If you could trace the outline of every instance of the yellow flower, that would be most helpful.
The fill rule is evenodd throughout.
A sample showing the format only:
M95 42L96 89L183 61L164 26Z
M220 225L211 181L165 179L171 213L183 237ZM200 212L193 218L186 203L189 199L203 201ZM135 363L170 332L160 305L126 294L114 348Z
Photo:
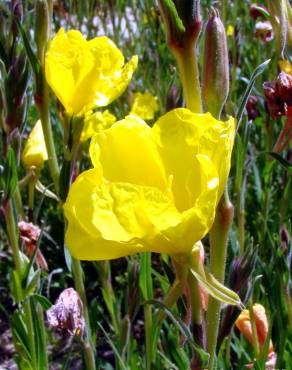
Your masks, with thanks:
M260 350L262 350L264 346L268 332L268 323L264 307L259 304L255 304L252 309L253 309L257 334ZM239 316L235 323L236 326L240 331L247 339L253 345L252 329L249 310L243 310ZM273 345L270 340L269 349L269 353L273 351Z
M232 25L228 25L227 30L226 32L227 36L233 36L234 34L234 27Z
M136 115L145 120L151 120L154 118L155 114L159 109L158 98L154 96L147 92L145 93L139 93L139 92L134 94L134 98L130 114L132 114Z
M107 110L103 111L105 112L96 112L86 117L84 121L84 126L81 135L81 139L79 139L83 142L87 140L93 136L97 133L112 126L116 121L116 117Z
M117 122L110 128L94 136L91 142L90 155L94 168L84 172L79 176L70 189L64 208L68 224L66 235L66 242L73 256L78 259L87 260L99 260L112 259L144 251L150 251L174 255L189 253L196 242L206 235L213 222L216 206L223 191L228 177L235 127L233 117L225 122L216 120L209 114L196 114L183 107L171 111L160 118L151 129L139 116L129 115L123 120Z
M28 168L33 166L38 168L42 167L44 163L48 158L44 137L42 129L41 121L38 120L30 134L24 147L22 154L22 161L25 167Z
M104 36L94 38L88 42L78 30L71 30L66 33L62 27L49 44L46 55L45 66L46 80L62 104L69 115L81 115L89 111L96 106L102 107L107 105L123 93L130 81L133 73L136 68L138 60L136 55L125 65L124 58L120 51L111 40Z
M280 60L279 62L279 66L282 72L284 72L290 75L292 75L292 64L287 60Z

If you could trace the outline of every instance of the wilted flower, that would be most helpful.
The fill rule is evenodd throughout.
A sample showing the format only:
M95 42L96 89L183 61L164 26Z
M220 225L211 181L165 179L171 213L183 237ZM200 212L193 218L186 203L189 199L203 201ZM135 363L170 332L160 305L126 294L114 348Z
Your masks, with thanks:
M138 92L134 94L133 103L131 109L130 114L136 115L142 119L145 120L151 120L154 118L155 114L159 109L158 97L151 95L149 92L143 93Z
M26 168L34 167L38 168L42 168L44 163L48 158L48 156L44 139L41 122L39 119L30 134L25 145L24 149L22 153L22 162Z
M131 115L116 123L110 128L94 136L90 148L90 155L94 168L84 172L79 176L70 189L64 208L68 224L66 235L67 244L74 258L89 260L99 260L116 258L139 252L148 251L167 253L172 255L190 253L195 242L201 239L209 230L213 221L216 207L225 187L230 167L230 161L233 144L235 127L233 117L225 122L214 119L210 113L196 114L183 107L169 112L160 118L151 128L137 116Z
M254 315L256 330L257 337L260 351L262 352L268 333L269 328L268 327L268 323L264 307L259 304L255 304L252 308ZM236 326L240 331L247 339L252 345L253 343L252 328L249 310L243 310L239 316L235 323ZM269 354L267 361L266 366L275 366L276 360L276 354L273 347L272 341L270 341L269 346L268 354ZM272 369L275 367L268 367Z
M111 127L114 122L116 122L116 117L111 113L107 110L103 111L105 112L96 112L92 114L91 113L85 117L83 130L82 131L80 140L83 142L87 140L93 136L97 133L100 132L105 129Z
M261 39L261 41L265 43L271 41L274 37L273 29L270 21L264 21L262 22L260 21L256 23L255 28L255 36Z
M263 83L264 93L269 111L272 117L276 119L283 115L287 115L287 108L292 105L292 76L283 72L281 72L275 81L270 81Z
M260 114L257 108L258 100L258 99L256 96L252 95L250 95L247 101L246 108L248 116L248 120L252 121L260 115Z
M20 239L23 240L27 249L28 256L32 256L35 251L40 235L41 231L40 228L32 223L28 223L24 221L20 221L19 223L18 221L18 226L20 234ZM46 271L48 270L47 262L46 261L41 251L38 249L36 253L36 263L38 267Z
M136 55L125 65L124 58L121 52L111 40L104 36L97 37L91 40L87 41L79 31L73 30L66 32L61 28L49 44L46 55L45 66L46 78L48 83L62 104L69 115L82 115L94 108L105 106L121 95L129 83L136 68L138 60Z
M67 331L70 335L74 335L81 336L84 331L85 323L83 312L83 305L81 300L77 292L72 288L67 288L61 293L56 302L46 313L47 319L49 326L55 328Z

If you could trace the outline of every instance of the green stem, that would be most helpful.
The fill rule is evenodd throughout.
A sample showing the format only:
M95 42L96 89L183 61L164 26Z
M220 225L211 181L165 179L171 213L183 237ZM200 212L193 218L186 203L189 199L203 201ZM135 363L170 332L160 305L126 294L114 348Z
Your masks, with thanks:
M174 305L182 295L186 286L188 274L188 268L187 268L182 264L176 263L174 260L173 263L175 267L176 272L176 276L175 280L169 290L163 301L164 305L168 307L169 308L173 307ZM166 315L163 311L160 311L157 317L157 326L159 326L162 322Z
M44 74L43 72L43 77L41 93L40 100L38 106L44 137L47 151L48 155L48 163L50 172L57 194L59 194L59 169L55 147L54 142L51 124L49 110L49 95L48 86L45 80Z
M234 210L232 205L229 199L227 189L226 190L217 208L215 220L210 233L210 240L211 244L210 253L210 271L219 282L224 283L225 267L226 261L228 234L232 223ZM221 305L219 301L211 297L210 298L207 313L206 335L207 339L207 350L210 355L210 359L208 369L212 370L214 367L216 359L216 349L220 317L220 313Z
M91 341L91 337L92 339L91 333L89 315L87 307L88 307L83 278L83 272L81 262L72 257L72 268L75 285L77 291L83 303L83 312L85 321L86 329L86 337L83 342L85 354L86 368L88 370L96 370L95 361L94 350Z
M18 215L23 219L25 219L25 215L23 206L22 199L19 187L19 186L18 182L15 189L14 198L16 207Z
M146 345L146 370L151 370L151 366L153 357L153 350L152 331L152 309L151 305L145 305L144 310L145 327Z
M115 307L116 303L116 299L114 291L112 286L111 279L111 267L109 261L99 261L96 265L101 283L103 291L104 300L108 310L116 336L119 337L120 335L120 329L119 320L116 314L116 309Z
M8 200L5 210L5 215L7 231L10 244L12 250L13 258L16 270L20 279L22 274L21 272L22 268L22 264L19 249L18 238L18 234L13 213L13 209L12 200Z
M200 88L199 75L197 59L196 50L196 41L186 41L184 47L179 47L175 46L171 47L172 52L176 58L178 65L180 74L180 78L182 83L184 96L187 108L196 113L201 113L202 111L201 89Z
M257 359L259 358L260 352L259 343L258 339L254 313L252 299L249 306L250 322L251 322L252 334L252 340L254 352Z

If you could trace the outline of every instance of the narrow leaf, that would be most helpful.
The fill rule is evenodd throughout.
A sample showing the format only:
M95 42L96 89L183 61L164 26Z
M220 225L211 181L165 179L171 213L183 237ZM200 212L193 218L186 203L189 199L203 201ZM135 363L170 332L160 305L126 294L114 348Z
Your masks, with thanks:
M206 272L205 273L205 277L193 270L191 270L192 273L206 291L209 294L214 298L220 301L221 302L232 305L236 305L242 307L242 304L240 299L238 295L234 292L226 287L214 278L210 273Z
M262 74L265 69L270 62L270 58L268 60L259 65L255 70L252 75L250 79L249 83L241 100L239 106L236 116L237 122L237 131L239 129L243 115L244 110L248 99L250 95L257 77Z

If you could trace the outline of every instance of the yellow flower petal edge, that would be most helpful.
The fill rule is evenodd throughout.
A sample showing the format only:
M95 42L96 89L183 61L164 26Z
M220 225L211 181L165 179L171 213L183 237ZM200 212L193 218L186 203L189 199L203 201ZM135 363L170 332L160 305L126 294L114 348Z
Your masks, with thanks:
M147 92L143 93L138 92L134 94L132 107L131 108L130 114L136 115L145 120L150 120L154 119L155 114L159 109L158 97L154 96Z
M195 243L207 234L213 222L218 201L227 179L230 163L221 163L230 161L234 135L234 120L217 121L209 114L195 114L186 109L180 108L167 113L158 120L151 128L137 116L131 115L115 123L108 129L94 136L90 146L90 153L94 168L81 174L71 187L64 208L65 215L68 221L68 228L66 234L66 241L72 255L76 258L86 260L99 260L116 258L144 251L151 251L173 255L188 254Z
M82 115L94 108L105 106L121 95L128 85L137 66L139 57L135 56L125 65L124 58L121 52L111 40L104 36L97 37L91 40L87 41L79 31L75 30L71 30L66 32L62 27L50 42L46 53L45 66L45 72L47 81L69 115Z
M28 168L33 166L38 168L42 168L43 164L48 158L44 137L41 122L42 121L38 120L35 125L30 134L24 147L22 154L22 161L25 167Z

